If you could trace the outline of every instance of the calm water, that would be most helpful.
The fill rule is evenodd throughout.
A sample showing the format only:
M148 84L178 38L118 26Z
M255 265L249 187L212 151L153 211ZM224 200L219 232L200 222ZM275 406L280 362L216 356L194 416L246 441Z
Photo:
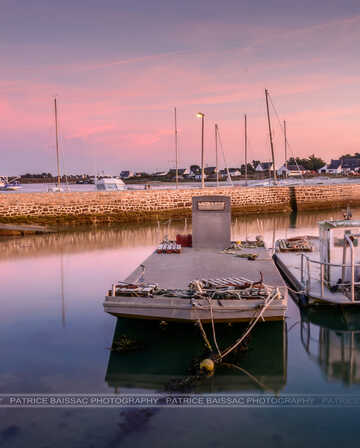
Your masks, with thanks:
M360 177L335 177L329 178L321 176L323 177L319 177L309 178L305 179L305 185L318 184L339 184L360 183ZM35 193L42 192L47 192L50 184L35 183L37 184L22 184L20 190L14 191L0 191L0 194ZM63 185L65 191L81 192L96 191L95 185L91 184L87 184L83 185L79 184L71 184L67 186ZM281 185L290 185L303 184L304 180L300 178L290 178L278 180ZM151 184L151 189L176 189L175 183L162 183L159 182ZM270 181L269 179L265 180L248 180L248 186L268 186ZM181 188L199 188L199 182L187 182L179 184ZM144 184L128 184L128 189L133 190L144 190ZM246 184L244 180L237 181L233 181L233 184L238 186ZM206 186L211 187L216 186L216 182L206 182ZM226 187L231 185L226 182L222 182L219 186Z
M186 222L133 228L94 229L75 233L29 237L0 241L1 315L0 338L0 393L109 393L162 391L172 378L185 378L193 357L201 354L201 343L196 328L173 325L162 331L157 324L118 320L102 312L103 295L113 281L124 279L148 255L163 236L192 230ZM161 446L277 446L336 446L340 443L354 443L358 434L358 408L288 409L273 408L259 409L120 409L0 409L0 447L54 447ZM260 324L250 340L249 349L243 356L241 364L251 375L229 369L222 369L194 390L198 393L236 392L241 393L279 393L360 394L360 319L350 316L302 314L290 298L287 323ZM317 234L316 222L326 217L341 217L341 211L293 216L264 216L233 220L232 237L238 239L263 234L270 248L276 238L301 234ZM124 354L109 352L112 340L122 334L135 335L146 344L142 351ZM219 340L225 345L241 333L243 326L219 327ZM353 210L354 217L360 218L360 210Z

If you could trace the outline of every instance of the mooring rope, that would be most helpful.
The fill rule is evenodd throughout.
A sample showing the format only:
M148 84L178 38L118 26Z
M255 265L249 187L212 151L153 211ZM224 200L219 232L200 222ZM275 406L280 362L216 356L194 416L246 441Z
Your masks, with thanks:
M203 338L206 346L210 351L211 352L213 351L212 347L208 339L205 331L203 327L202 323L200 319L199 318L197 322L201 332Z
M259 386L265 391L267 390L274 391L273 389L267 386L259 380L252 374L245 369L235 364L229 363L223 363L222 365L230 368L234 368L244 373L251 379Z
M217 342L215 329L213 313L212 304L212 300L211 298L207 298L210 308L210 312L212 328L213 337L214 343L218 352L218 353L221 358L221 352L220 350Z
M249 334L254 327L258 321L263 315L265 311L270 305L274 299L279 298L277 297L281 294L280 293L277 289L276 292L269 293L268 297L265 301L264 305L261 310L257 316L249 326L248 328L241 338L240 338L231 346L219 355L220 357L218 361L219 362L220 361L227 356L240 345Z

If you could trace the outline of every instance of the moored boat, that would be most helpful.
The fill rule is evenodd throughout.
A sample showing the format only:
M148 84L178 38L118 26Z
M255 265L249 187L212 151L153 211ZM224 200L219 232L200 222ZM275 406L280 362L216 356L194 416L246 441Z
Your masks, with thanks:
M122 191L127 189L126 185L120 178L112 177L101 177L103 178L98 178L96 181L96 187L98 191Z
M358 248L358 244L360 236L360 222L346 218L342 220L327 220L319 223L319 237L308 236L277 240L276 244L274 258L277 265L286 279L296 291L301 303L312 305L327 305L360 306L360 254Z
M10 182L7 176L0 176L0 191L16 191L22 188L18 183L17 178L13 179Z

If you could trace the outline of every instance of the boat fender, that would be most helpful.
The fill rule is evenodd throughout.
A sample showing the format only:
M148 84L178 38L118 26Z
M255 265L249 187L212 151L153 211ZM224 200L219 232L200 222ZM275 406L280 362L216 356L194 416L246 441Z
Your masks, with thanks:
M208 358L207 358L202 361L201 360L200 366L200 370L203 370L207 372L208 373L213 373L214 369L215 369L215 365L213 360Z

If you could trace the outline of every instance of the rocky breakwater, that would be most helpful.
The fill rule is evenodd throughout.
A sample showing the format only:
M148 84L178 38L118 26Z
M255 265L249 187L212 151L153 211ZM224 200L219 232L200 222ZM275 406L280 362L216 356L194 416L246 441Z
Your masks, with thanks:
M231 197L232 211L234 215L245 213L270 213L291 211L291 193L288 187L262 187L258 188L230 187L216 188L167 190L148 190L113 192L78 192L56 193L27 193L5 194L0 195L0 222L56 225L137 222L163 220L170 217L175 219L191 215L192 195L227 195Z

